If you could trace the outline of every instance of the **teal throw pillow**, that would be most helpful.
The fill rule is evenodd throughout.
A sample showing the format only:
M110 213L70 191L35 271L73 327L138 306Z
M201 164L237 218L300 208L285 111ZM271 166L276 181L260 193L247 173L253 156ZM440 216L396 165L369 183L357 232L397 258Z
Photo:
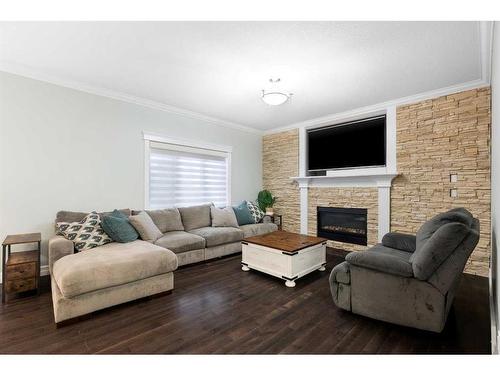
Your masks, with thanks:
M130 223L127 216L121 212L115 209L111 214L102 217L101 226L108 236L112 238L114 241L122 243L130 242L138 239L139 235L135 229Z
M252 224L255 223L254 219L249 209L246 201L243 201L240 205L236 206L233 206L233 208L235 215L237 219L238 225Z

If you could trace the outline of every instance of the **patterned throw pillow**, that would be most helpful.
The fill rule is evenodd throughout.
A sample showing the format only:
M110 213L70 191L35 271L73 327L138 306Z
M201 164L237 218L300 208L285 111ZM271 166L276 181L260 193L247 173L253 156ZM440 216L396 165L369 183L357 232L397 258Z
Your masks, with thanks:
M259 207L257 203L253 202L247 201L247 205L253 218L255 223L259 223L263 218L265 215L265 214Z
M82 251L90 249L112 242L112 239L105 233L100 224L101 220L96 212L92 212L79 222L68 223L62 222L57 224L57 232L73 242L77 251Z

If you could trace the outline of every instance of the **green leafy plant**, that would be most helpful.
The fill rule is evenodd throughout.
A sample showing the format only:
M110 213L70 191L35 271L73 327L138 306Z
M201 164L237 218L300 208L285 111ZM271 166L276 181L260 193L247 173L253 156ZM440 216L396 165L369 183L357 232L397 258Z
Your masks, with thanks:
M257 201L261 210L264 211L269 207L273 207L273 206L277 199L277 197L273 196L271 192L267 190L263 190L258 193L258 196Z

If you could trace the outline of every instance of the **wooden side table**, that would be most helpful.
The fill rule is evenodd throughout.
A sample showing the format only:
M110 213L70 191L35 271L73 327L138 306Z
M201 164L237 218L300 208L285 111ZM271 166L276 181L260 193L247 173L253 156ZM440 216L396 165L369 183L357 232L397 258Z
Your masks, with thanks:
M37 294L40 294L40 264L41 242L41 233L27 233L29 234L8 235L2 244L2 303L5 303L6 296L11 293L18 293L37 289ZM31 243L37 243L37 249L29 251L11 252L11 246L19 244L29 244Z
M265 217L268 217L270 221L270 222L274 223L278 226L278 230L282 230L282 215L278 215L274 214L275 215L265 215Z
M272 218L273 224L274 222L277 226L278 224L278 230L282 230L282 215L278 215L274 214Z

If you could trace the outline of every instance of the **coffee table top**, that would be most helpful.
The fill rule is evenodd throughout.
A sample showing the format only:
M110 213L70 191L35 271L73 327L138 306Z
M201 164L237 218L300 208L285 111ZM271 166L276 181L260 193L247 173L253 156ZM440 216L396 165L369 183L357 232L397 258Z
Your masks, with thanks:
M305 248L319 244L327 241L327 239L313 236L303 235L285 231L275 231L265 234L246 238L242 241L245 242L289 252L296 252Z

